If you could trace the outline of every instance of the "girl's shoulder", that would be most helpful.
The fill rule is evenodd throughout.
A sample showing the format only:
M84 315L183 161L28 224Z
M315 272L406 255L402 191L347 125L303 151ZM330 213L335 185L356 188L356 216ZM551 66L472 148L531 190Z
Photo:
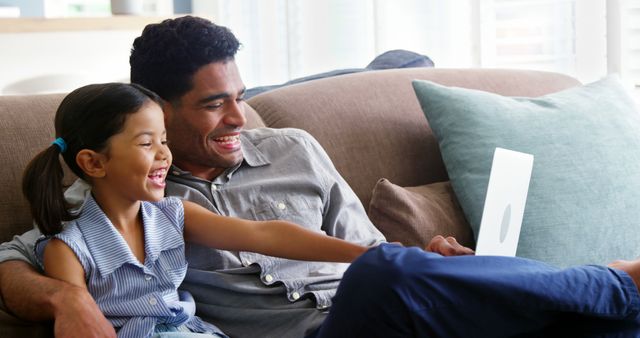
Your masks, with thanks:
M73 220L68 222L64 223L63 230L59 233L52 237L60 239L65 242L84 243L83 234L76 220Z
M168 196L158 201L148 202L144 202L155 206L156 207L160 209L173 208L177 207L182 208L182 202L179 198L172 196Z
M38 264L42 268L44 268L43 262L44 250L48 242L52 239L58 239L65 243L74 252L86 271L87 267L87 258L88 248L82 232L79 227L77 222L74 220L65 223L62 231L52 236L41 236L36 242L34 248Z
M157 209L166 215L177 215L184 214L184 207L182 202L179 198L175 197L165 197L159 201L149 202L143 202L143 207L150 209Z
M143 212L152 217L154 217L153 215L159 212L175 226L182 232L184 221L184 207L182 202L179 198L175 197L166 197L161 200L153 202L143 202Z

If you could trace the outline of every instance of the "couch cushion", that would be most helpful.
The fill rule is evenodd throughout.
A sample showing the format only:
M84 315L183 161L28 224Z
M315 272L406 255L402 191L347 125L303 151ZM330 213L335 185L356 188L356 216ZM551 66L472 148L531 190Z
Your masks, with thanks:
M421 111L411 86L412 79L424 79L447 85L479 89L506 95L535 96L550 93L579 84L576 80L565 75L554 73L518 70L470 69L407 68L358 73L311 81L280 88L251 98L247 102L254 107L269 127L279 128L290 127L304 129L314 136L328 153L338 170L348 182L365 206L369 204L372 190L378 180L384 177L401 186L414 186L448 180L435 139Z
M440 182L414 187L401 187L392 183L386 179L381 179L376 185L373 192L368 212L370 219L389 241L397 241L402 243L406 246L414 246L425 247L435 235L454 236L460 244L474 248L474 242L472 232L458 203L449 182Z
M437 138L454 190L471 226L476 234L480 222L494 148L500 147L533 154L535 159L517 256L539 259L559 266L589 263L603 264L617 258L632 259L640 254L640 161L640 119L633 100L625 91L617 78L611 77L592 84L537 98L511 98L484 92L459 88L451 88L424 81L415 81L414 86L421 105Z
M0 157L4 161L0 169L0 186L2 190L0 197L0 241L10 240L12 235L19 234L31 228L32 223L27 201L22 195L21 182L23 169L35 154L44 149L54 138L53 118L57 107L64 95L60 94L51 95L17 96L0 96L0 103Z

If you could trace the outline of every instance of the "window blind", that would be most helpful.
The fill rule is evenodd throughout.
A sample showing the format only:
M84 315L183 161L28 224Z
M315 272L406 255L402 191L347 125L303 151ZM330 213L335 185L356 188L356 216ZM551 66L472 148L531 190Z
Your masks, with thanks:
M625 0L622 5L621 26L620 32L622 67L620 68L621 74L625 80L629 81L638 89L640 89L640 0Z

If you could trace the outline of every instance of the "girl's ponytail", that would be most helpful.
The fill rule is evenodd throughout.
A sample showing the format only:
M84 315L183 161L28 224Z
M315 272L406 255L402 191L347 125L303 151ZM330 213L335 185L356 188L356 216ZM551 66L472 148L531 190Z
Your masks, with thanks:
M63 139L57 139L50 147L44 150L34 157L26 168L23 175L22 186L23 193L29 202L32 216L41 232L46 235L51 235L56 234L62 231L62 221L68 221L73 219L67 210L67 206L65 202L62 182L64 174L58 155L66 149Z

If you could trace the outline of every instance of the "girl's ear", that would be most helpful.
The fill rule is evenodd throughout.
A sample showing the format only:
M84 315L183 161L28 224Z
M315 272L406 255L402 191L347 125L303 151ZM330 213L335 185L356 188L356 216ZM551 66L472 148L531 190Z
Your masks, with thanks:
M81 149L76 156L76 163L85 174L89 177L95 178L99 178L104 177L106 173L104 167L104 163L106 159L105 155L88 149Z

